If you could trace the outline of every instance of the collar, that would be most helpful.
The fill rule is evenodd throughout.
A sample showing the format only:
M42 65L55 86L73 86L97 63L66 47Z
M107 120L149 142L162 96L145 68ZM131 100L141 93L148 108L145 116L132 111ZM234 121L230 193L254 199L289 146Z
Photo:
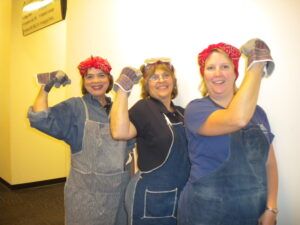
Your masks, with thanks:
M93 105L95 105L101 107L105 109L107 113L109 113L112 105L112 102L110 97L106 96L105 97L107 104L103 106L102 106L98 100L98 98L88 93L82 97L86 98L85 99Z
M210 96L206 96L205 98L209 99L216 107L220 108L225 109L225 108L214 101Z
M157 99L153 98L154 97L149 96L150 101L151 100L159 107L160 111L161 112L165 114L166 114L170 113L162 102ZM173 102L171 100L171 106L176 112L176 108Z

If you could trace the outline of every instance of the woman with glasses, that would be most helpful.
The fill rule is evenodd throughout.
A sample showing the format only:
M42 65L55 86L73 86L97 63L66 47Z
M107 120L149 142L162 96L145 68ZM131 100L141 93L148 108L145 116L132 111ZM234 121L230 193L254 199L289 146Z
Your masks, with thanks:
M49 80L42 86L38 95L28 114L31 126L51 136L64 141L71 146L71 167L69 176L65 185L64 195L65 205L65 219L66 225L126 225L127 221L124 202L125 189L129 181L130 175L129 169L131 165L127 164L129 154L126 150L126 142L113 140L110 133L109 120L109 116L112 103L110 99L106 94L112 89L113 83L113 78L110 73L111 67L108 61L100 57L90 57L78 64L78 68L82 78L82 89L83 97L70 98L52 107L48 107L48 94L53 85L59 86L67 83L63 80L68 80L66 75L62 76L55 72L51 73Z
M270 128L266 113L257 103L261 81L263 76L272 74L274 65L269 49L265 43L258 39L253 39L242 46L242 53L248 57L247 71L240 87L236 88L236 80L239 74L238 65L241 53L238 49L231 45L224 43L212 44L199 53L198 60L203 81L201 87L203 98L191 101L186 108L185 115L185 122L188 141L188 147L191 164L191 171L189 179L180 197L178 212L178 220L180 225L215 225L219 224L226 225L272 225L276 224L277 204L277 193L278 183L276 159L272 143L274 136Z
M116 98L112 108L111 123L112 136L117 139L128 140L135 138L137 151L137 163L139 171L134 175L127 188L125 202L130 225L177 225L177 203L182 189L187 180L189 174L190 166L187 153L187 144L185 132L183 124L183 108L174 105L172 101L177 95L177 85L174 68L169 59L163 58L146 60L144 65L141 66L140 71L128 67L123 69L119 78L115 83ZM142 74L142 98L128 112L128 97L133 85L137 82Z

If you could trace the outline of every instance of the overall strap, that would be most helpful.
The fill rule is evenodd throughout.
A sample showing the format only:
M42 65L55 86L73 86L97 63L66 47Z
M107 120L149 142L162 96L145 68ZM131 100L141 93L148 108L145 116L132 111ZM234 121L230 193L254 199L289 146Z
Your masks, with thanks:
M83 98L81 97L80 99L82 102L85 109L86 119L87 120L89 120L89 115L87 106Z
M184 115L179 111L181 110L178 110L175 106L175 110L183 119L184 117Z

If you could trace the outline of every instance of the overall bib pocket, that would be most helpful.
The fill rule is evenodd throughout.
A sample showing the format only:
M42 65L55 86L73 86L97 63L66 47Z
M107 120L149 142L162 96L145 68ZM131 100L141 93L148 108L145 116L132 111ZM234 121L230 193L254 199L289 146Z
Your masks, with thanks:
M147 189L146 188L145 193L144 200L145 198L144 209L144 217L147 218L156 218L173 217L175 218L177 199L177 188L175 188L175 189L163 191L154 191Z

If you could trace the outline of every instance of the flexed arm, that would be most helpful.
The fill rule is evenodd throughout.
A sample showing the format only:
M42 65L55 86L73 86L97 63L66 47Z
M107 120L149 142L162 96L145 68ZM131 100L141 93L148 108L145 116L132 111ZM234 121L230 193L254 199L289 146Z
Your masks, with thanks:
M199 129L198 132L202 135L212 136L217 135L221 135L233 132L242 128L245 127L252 117L255 110L259 94L259 90L266 65L269 75L274 71L270 67L274 68L274 64L270 55L270 51L264 42L258 39L253 39L242 46L242 52L248 59L248 63L252 63L248 67L245 76L239 89L236 93L227 107L216 111L211 114Z
M42 85L37 96L35 100L32 108L33 112L38 112L43 111L47 109L48 109L48 91L47 93L44 89L44 85L43 87Z
M212 136L217 135L221 135L233 132L242 128L248 123L252 116L254 112L256 105L258 97L261 80L263 69L263 65L257 64L252 67L246 74L244 79L239 89L231 101L227 108L217 110L212 113L206 120L200 128L198 132L202 135Z
M116 81L114 85L114 89L116 93L115 99L111 111L111 116L110 125L113 138L123 140L129 140L137 135L137 131L134 125L130 122L128 108L128 94L131 90L134 84L138 83L138 81L141 76L141 72L132 68L125 67L122 71L119 77Z

